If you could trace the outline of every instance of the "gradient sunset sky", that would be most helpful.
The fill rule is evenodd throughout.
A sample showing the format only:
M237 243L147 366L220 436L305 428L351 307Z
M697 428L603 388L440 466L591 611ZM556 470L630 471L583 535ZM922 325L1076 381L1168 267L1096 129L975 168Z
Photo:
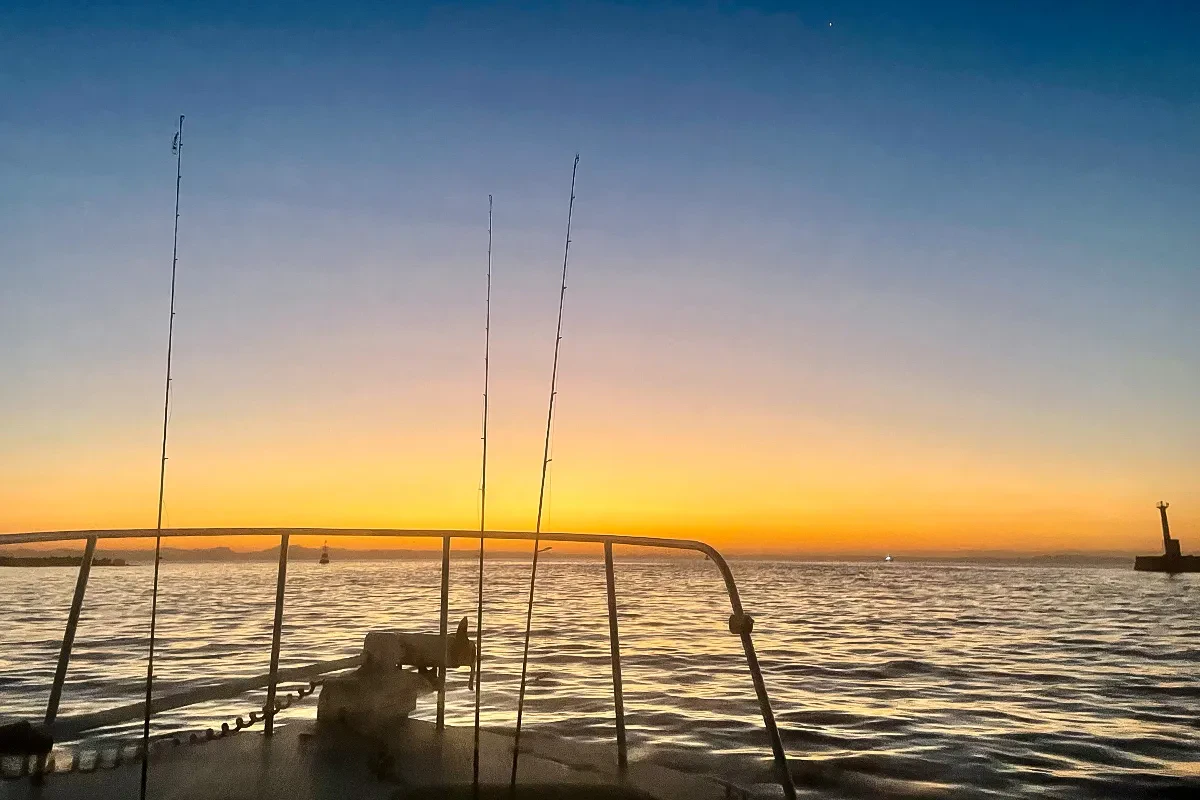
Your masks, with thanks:
M908 552L955 549L1160 549L1156 501L1166 499L1186 551L1200 549L1200 4L923 2L454 4L423 7L405 3L3 4L0 28L0 531L154 526L175 165L170 146L178 113L186 114L174 385L166 522L170 526L476 527L488 193L495 195L490 528L531 528L535 513L571 161L581 153L547 529L698 536L733 551Z

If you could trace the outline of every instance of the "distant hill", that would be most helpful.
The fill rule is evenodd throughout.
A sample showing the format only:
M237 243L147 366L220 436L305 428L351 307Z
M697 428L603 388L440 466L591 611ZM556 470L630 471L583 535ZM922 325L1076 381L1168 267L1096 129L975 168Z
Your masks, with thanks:
M930 551L906 553L901 550L893 550L894 563L997 564L1032 566L1095 566L1130 567L1136 553L1119 551L1070 551L1047 553L989 550ZM167 539L161 552L166 562L243 562L276 561L278 553L277 545L243 552L226 547L191 548L171 546L184 539ZM432 547L425 549L380 547L367 549L337 547L339 536L385 532L377 529L337 530L330 549L331 560L429 560L441 558L437 539L427 539ZM751 553L743 551L726 553L727 558L741 560L777 560L819 562L881 562L885 553ZM79 542L64 543L47 549L25 545L3 545L4 535L0 533L0 554L11 557L62 557L78 559L83 545ZM205 535L219 536L237 533L249 533L263 537L252 543L257 544L283 533L318 538L335 533L335 529L299 528L245 529L241 528L190 529ZM153 556L148 550L122 547L124 540L102 540L98 543L97 556L124 560L132 564L149 563ZM530 542L489 542L490 558L527 558ZM647 549L622 552L622 559L700 558L700 554ZM320 548L292 544L289 549L290 560L300 562L319 559ZM452 559L476 558L476 551L468 539L458 539L451 555ZM569 546L556 552L546 553L547 558L587 558L589 553ZM152 538L155 530L137 529L124 532ZM429 531L440 535L443 531Z
M0 567L43 567L66 566L78 566L82 560L82 555L64 556L30 555L26 556L0 555ZM93 558L92 565L100 567L109 566L123 567L128 565L125 559L104 558Z
M1025 553L1005 551L962 551L950 553L917 553L911 554L893 553L893 563L983 564L1029 566L1114 566L1131 567L1136 553L1117 551L1098 551L1094 552L1072 551L1053 553ZM861 554L781 555L764 554L734 556L740 560L751 559L841 563L850 562L883 562L883 556L875 554Z
M164 562L188 563L199 562L275 562L278 557L278 547L249 551L236 551L226 547L200 548L195 549L163 547L160 554ZM340 550L330 547L331 559L360 560L423 560L440 559L440 550L386 549ZM78 565L81 547L72 548L34 549L12 547L10 555L0 556L0 566L5 558L51 558ZM96 565L101 562L100 553L106 559L120 560L132 564L153 562L153 551L145 549L109 549L101 542L97 548ZM318 560L322 548L291 545L289 551L289 561ZM476 551L452 551L452 559L477 557Z

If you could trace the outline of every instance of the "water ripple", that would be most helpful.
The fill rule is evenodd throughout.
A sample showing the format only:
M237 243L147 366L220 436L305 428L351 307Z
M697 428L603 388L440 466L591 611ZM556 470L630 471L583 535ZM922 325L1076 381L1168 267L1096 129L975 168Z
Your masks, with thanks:
M1200 580L1099 569L743 562L734 565L746 605L756 618L756 638L782 735L802 794L849 798L1190 797L1200 790L1200 627L1192 601ZM710 564L696 561L618 561L621 643L630 756L716 774L775 796L769 752L738 640L727 633L722 582ZM598 561L546 561L539 578L526 717L529 725L587 741L612 742L613 726L604 572ZM263 672L267 669L275 580L273 564L167 564L163 564L156 670L162 691ZM357 653L366 631L378 628L436 629L439 574L434 562L336 562L328 567L294 562L289 568L282 660L285 667ZM94 569L60 713L70 715L140 699L149 609L149 569ZM75 577L74 569L0 569L0 712L37 718L43 711ZM488 565L483 716L486 725L511 726L514 717L528 576L527 562L495 560ZM158 715L157 731L203 727L262 703L262 692ZM473 617L473 564L457 560L452 569L451 615ZM470 724L472 697L460 675L447 699L452 724ZM97 733L99 738L131 734L138 726L132 723ZM292 713L313 715L311 702Z

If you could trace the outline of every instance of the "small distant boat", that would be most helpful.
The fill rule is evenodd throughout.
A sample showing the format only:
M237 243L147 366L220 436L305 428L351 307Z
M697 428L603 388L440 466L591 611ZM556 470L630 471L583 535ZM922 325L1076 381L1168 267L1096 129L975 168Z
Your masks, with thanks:
M1193 573L1200 572L1200 556L1194 555L1181 555L1179 540L1174 539L1170 536L1169 525L1167 515L1168 503L1160 501L1157 507L1160 513L1164 546L1164 554L1160 556L1136 556L1134 567L1135 571L1148 571L1172 573Z
M884 561L887 562L893 562L893 558L890 554L885 556Z
M319 561L320 565L327 565L330 561L328 547L326 542L323 546Z

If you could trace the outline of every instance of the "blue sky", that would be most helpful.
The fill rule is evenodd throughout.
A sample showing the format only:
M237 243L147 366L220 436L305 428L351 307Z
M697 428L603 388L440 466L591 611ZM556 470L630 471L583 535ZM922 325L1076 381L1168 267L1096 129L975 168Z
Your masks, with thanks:
M300 438L322 451L315 429L354 406L364 425L402 428L412 418L451 438L474 426L486 195L497 200L497 403L511 425L513 470L538 439L571 157L582 154L564 369L562 435L583 445L665 429L660 460L679 438L776 429L798 454L853 462L810 434L859 436L930 466L929 494L958 466L1062 475L1076 505L1115 495L1138 521L1160 492L1200 507L1199 247L1200 14L1191 3L914 3L791 4L388 4L5 5L0 22L0 337L17 346L0 349L3 462L42 465L21 479L46 489L86 478L54 465L86 453L131 465L154 455L174 168L169 146L177 114L186 113L176 459L211 446L233 458L238 440L277 421L270 441ZM866 493L907 485L899 466L858 482ZM25 513L0 525L15 529L54 514L28 500ZM1044 510L1053 486L1008 500ZM512 490L528 493L537 456Z

